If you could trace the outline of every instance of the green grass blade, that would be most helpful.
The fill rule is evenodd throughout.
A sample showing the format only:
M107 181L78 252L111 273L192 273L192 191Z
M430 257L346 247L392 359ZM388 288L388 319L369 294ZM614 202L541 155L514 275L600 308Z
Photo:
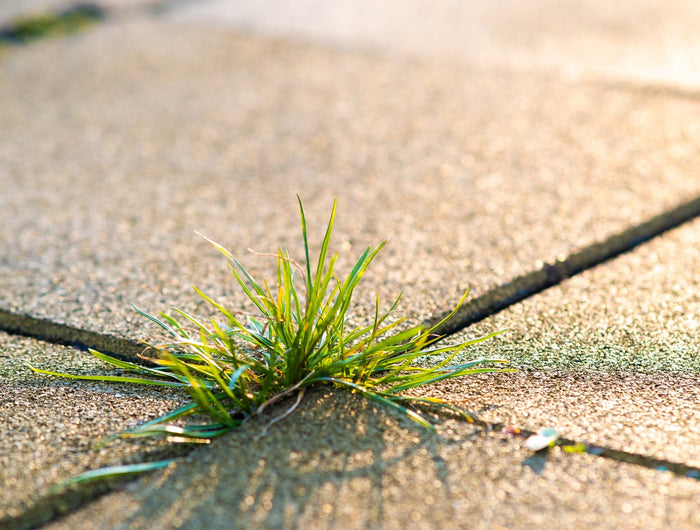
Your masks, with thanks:
M137 307L132 303L131 305L134 310L142 316L155 323L171 335L177 337L180 335L169 326L157 318L143 311Z
M386 243L364 249L345 277L335 274L339 256L330 252L337 205L334 200L316 262L311 261L307 219L301 199L297 194L305 261L301 267L282 246L276 254L276 279L258 282L236 257L219 244L201 236L225 256L236 284L254 305L259 314L246 321L193 286L194 291L218 313L205 322L175 307L173 315L152 316L134 306L136 312L154 323L174 338L170 343L151 345L154 367L121 360L90 350L96 358L138 376L74 375L28 367L37 373L76 379L144 384L187 389L193 401L160 417L128 430L123 436L131 438L164 434L171 441L202 441L228 432L254 414L262 414L267 405L295 391L317 383L333 383L392 409L432 430L428 421L404 404L432 405L459 410L446 402L433 398L406 396L402 392L444 380L471 374L512 370L484 364L501 360L478 359L453 365L454 360L464 347L492 338L495 333L450 346L436 347L435 343L444 338L434 332L454 316L467 297L467 291L452 312L429 330L422 326L405 327L405 319L394 315L402 295L397 296L387 311L380 311L380 299L376 297L372 321L352 328L350 317L354 294L369 267ZM208 416L209 422L193 425L192 420L201 415ZM296 288L299 273L303 276L305 291ZM433 366L423 367L413 363L421 357ZM223 316L225 323L216 323Z
M141 431L149 428L155 425L170 423L176 420L201 411L201 407L195 402L184 405L170 412L154 419L129 429L123 434Z
M140 384L147 385L183 388L188 386L185 383L155 380L149 379L118 376L94 375L77 375L50 371L37 368L27 363L25 363L33 372L48 375L71 379L86 380Z
M461 368L457 367L456 369L437 371L439 372L428 373L423 377L418 377L412 378L408 381L400 385L392 386L391 393L403 391L423 386L447 379L453 379L459 377L481 373L489 373L496 372L513 371L513 370L494 368L480 368L476 369L468 368Z
M89 353L101 360L118 368L124 369L136 373L140 373L146 375L153 375L159 377L173 377L180 380L178 377L159 368L154 368L126 361L121 360L92 349L88 349Z
M158 424L150 426L146 429L141 429L122 433L121 438L137 438L159 436L164 436L188 439L195 441L200 440L208 440L222 435L239 426L243 420L228 425L220 424L190 425L186 425L182 427L173 425L162 425Z
M308 241L307 224L304 210L301 198L297 195L301 218L301 224L305 256L306 275L307 299L307 305L308 303L308 296L313 291L312 287L311 264Z
M81 483L139 474L164 468L170 464L179 460L178 458L174 458L155 462L150 462L135 464L111 466L83 473L77 476L63 484L65 486L70 486Z
M317 379L332 382L352 389L365 397L376 401L405 415L422 426L430 430L435 430L434 426L418 414L404 407L391 398L372 391L361 385L343 379L328 377L317 378Z
M249 367L248 365L242 365L234 372L229 376L228 388L232 391L238 383L240 379L243 374Z

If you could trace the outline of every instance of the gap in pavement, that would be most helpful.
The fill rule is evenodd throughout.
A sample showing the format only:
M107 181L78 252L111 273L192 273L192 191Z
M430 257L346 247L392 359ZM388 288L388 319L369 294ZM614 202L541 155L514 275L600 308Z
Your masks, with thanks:
M0 530L12 528L14 530L35 528L80 509L85 505L119 488L136 479L139 475L133 475L94 482L81 483L67 489L57 491L41 499L30 509L18 516L0 519ZM559 437L555 445L572 454L584 453L622 463L632 464L656 471L667 471L678 477L700 480L700 468L691 466L685 464L577 441ZM489 432L500 432L514 438L524 440L536 433L525 429L510 428L505 429L502 423L486 422L474 417L470 422ZM550 449L546 448L533 454L524 461L523 465L537 464L542 465L546 464ZM180 458L184 458L195 448L182 446L180 452Z
M464 304L451 321L437 329L438 333L447 336L461 331L465 328L588 269L592 268L631 250L647 241L700 216L700 197L696 197L641 224L609 237L605 240L588 246L555 263L545 263L540 267L492 289L484 294ZM83 350L93 348L124 359L134 360L137 355L143 351L144 345L134 340L101 333L0 309L0 329L13 334L22 335L53 343L65 344ZM621 462L630 463L656 470L666 470L680 477L700 479L700 469L683 464L598 446L593 446L566 439L560 439L557 444L563 447L580 447L587 453ZM81 489L86 495L76 497L75 490L49 498L44 506L54 518L67 511L76 510L89 501L118 487L116 483L100 487L90 484ZM19 521L0 521L0 528L17 524L21 527L32 527L37 523L31 519L37 515L29 513ZM489 431L500 430L504 425L475 420L476 424ZM516 436L524 438L534 433L524 430L517 430ZM433 324L439 322L448 312L426 323ZM179 3L164 1L160 7ZM72 498L74 502L69 506L65 504ZM5 32L0 31L0 40ZM694 93L685 96L695 97Z
M619 255L630 251L647 241L700 216L700 197L696 197L642 223L609 237L602 242L592 244L554 263L545 263L540 267L492 289L482 295L463 304L451 319L437 327L436 334L446 337L461 331L471 325L480 321L565 280L603 263ZM53 343L68 345L82 350L95 349L124 360L139 362L138 354L143 353L146 346L138 341L80 328L25 314L17 313L0 308L0 330L12 334L25 336ZM442 321L451 311L446 311L436 317L425 322L426 326L433 326Z
M647 241L700 216L700 196L635 226L609 237L604 241L590 245L554 264L544 264L539 268L493 289L463 305L452 321L441 326L437 331L446 336L460 331L468 326L578 274L633 249ZM136 356L143 351L145 345L133 340L82 329L51 321L0 309L0 329L9 333L26 336L49 342L69 345L82 350L93 348L124 359L137 360ZM51 495L17 518L0 520L0 528L31 528L72 511L123 484L124 479L99 485L87 484ZM679 477L700 479L700 468L643 455L561 438L556 443L564 449L573 448L573 452L583 452L618 462L638 465L649 469L668 471ZM498 423L487 422L474 418L473 423L488 431L501 431L504 426ZM525 430L511 428L507 431L515 437L526 438L535 433ZM546 459L546 453L537 453L537 458Z
M480 321L563 281L627 252L648 241L700 216L700 196L699 196L633 227L608 237L602 242L594 243L554 263L545 263L540 267L492 289L480 296L462 305L451 319L438 326L435 333L446 337ZM446 311L436 317L425 322L429 327L439 323L449 315L451 311Z
M34 505L19 515L15 516L10 516L0 519L0 530L27 530L39 527L79 509L102 496L111 492L141 475L135 474L126 475L85 482L64 488L58 485L48 495L38 498ZM150 456L149 462L165 459L184 458L195 448L194 444L188 447L184 445L164 451L162 455L155 453Z
M607 458L616 462L633 464L657 471L668 471L679 477L690 478L700 480L700 468L680 463L636 453L629 452L559 437L555 444L568 452L575 453L585 453L600 457ZM524 429L508 428L507 433L525 440L537 433ZM474 423L488 430L502 430L505 426L499 423L496 424L475 419ZM547 448L532 454L546 457Z

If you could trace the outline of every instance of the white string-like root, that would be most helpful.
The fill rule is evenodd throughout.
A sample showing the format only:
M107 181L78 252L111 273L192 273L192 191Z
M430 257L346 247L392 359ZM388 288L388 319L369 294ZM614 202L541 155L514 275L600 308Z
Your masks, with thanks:
M269 428L274 424L290 415L298 406L300 404L305 392L305 388L302 388L299 392L296 401L289 409L279 416L273 419L268 423L260 434L257 438L258 440L264 437L267 433Z
M308 374L301 380L292 386L282 392L278 393L274 395L269 399L260 405L256 411L255 410L255 415L261 415L265 408L270 405L278 401L291 394L296 390L302 386L311 376L315 374L315 371L312 371Z

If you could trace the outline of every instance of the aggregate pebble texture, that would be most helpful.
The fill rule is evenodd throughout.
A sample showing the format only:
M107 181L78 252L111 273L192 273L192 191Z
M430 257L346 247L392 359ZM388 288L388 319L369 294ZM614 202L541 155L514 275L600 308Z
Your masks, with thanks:
M486 375L443 384L425 392L458 401L483 419L537 431L544 427L558 427L564 436L626 451L700 467L700 341L697 336L700 317L700 221L696 220L654 239L631 252L581 274L509 308L470 328L468 334L473 336L501 329L504 333L488 342L473 346L464 353L469 357L498 356L511 360L513 365L525 370L517 374Z
M116 441L98 450L96 445L110 436L138 423L168 412L182 402L186 396L181 392L120 384L68 380L33 373L26 364L48 370L87 375L116 374L106 369L103 363L83 352L67 347L46 344L36 340L0 333L0 421L0 481L3 485L0 501L0 519L17 516L32 508L54 488L83 472L105 466L139 462L148 458L162 459L172 452L172 447L164 443L139 443Z
M700 370L700 341L697 334L700 329L700 220L695 220L662 235L611 261L589 270L503 311L477 327L482 332L498 329L507 329L498 348L522 366L542 368L567 368L610 371L665 372L695 374Z
M571 527L692 528L700 523L696 508L700 493L699 480L582 454L565 454L558 447L545 455L525 451L519 439L454 420L437 419L438 435L425 432L346 394L316 394L306 398L302 409L258 439L266 419L233 434L164 473L143 480L105 498L54 526L58 528L80 528L95 521L113 521L116 528L224 526L311 527L400 525L412 527L459 526L480 527L567 526ZM694 334L696 303L698 221L670 232L624 255L517 305L475 327L487 332L504 325L511 329L505 336L468 350L469 356L502 354L526 369L514 374L483 374L429 387L424 393L457 402L485 421L523 429L557 428L562 436L639 455L700 467L700 388L697 371L697 344ZM604 339L592 336L582 349L588 357L588 364L576 364L576 352L567 351L592 333L568 324L567 318L606 332ZM595 313L587 304L594 292ZM625 315L624 307L638 308Z
M641 221L699 193L700 181L687 177L695 170L700 133L700 104L691 99L590 84L571 85L556 77L408 58L384 58L377 54L337 50L165 21L135 20L102 25L91 32L36 43L0 57L1 83L0 177L3 184L0 209L5 230L0 235L0 307L82 327L141 339L153 332L130 310L130 301L154 314L176 304L191 310L198 304L189 284L244 308L240 294L231 293L230 278L221 256L193 232L195 228L242 256L255 272L271 276L272 259L245 253L247 247L266 253L286 244L295 256L301 256L295 191L301 195L308 211L313 241L319 240L334 197L340 198L335 248L343 253L338 267L342 273L365 246L391 238L370 274L358 306L372 308L376 289L388 300L403 291L410 316L422 319L455 303L468 286L474 295L532 268L540 260L551 260Z
M196 228L241 255L254 272L270 278L274 262L245 248L267 253L284 244L301 257L294 192L303 196L314 240L319 239L334 196L339 198L335 243L341 272L368 245L390 237L357 301L358 319L373 309L375 290L386 300L403 291L407 316L418 321L455 303L468 285L476 295L519 274L642 221L700 193L697 171L700 103L689 94L583 81L548 73L317 45L162 19L118 20L63 39L40 41L0 57L0 183L0 247L0 307L123 337L144 338L156 333L130 310L129 301L153 313L175 304L191 311L203 309L190 290L191 282L237 309L249 307L233 289L221 256L193 233ZM535 457L514 438L454 420L439 419L437 435L422 430L351 395L318 391L309 395L295 414L258 438L268 418L257 420L162 472L137 481L53 525L67 528L307 526L549 526L697 527L700 482L668 473L556 449ZM507 327L510 331L468 354L508 357L521 373L476 377L429 391L446 394L487 419L526 428L559 427L566 436L698 466L697 221L517 305L469 330L468 335ZM56 380L28 374L21 361L64 370L104 370L77 351L2 335L4 412L18 428L0 434L3 447L16 447L20 461L0 452L6 477L18 484L2 509L15 514L72 473L119 459L141 459L150 448L132 446L112 456L88 451L95 438L171 408L178 400L168 393ZM64 439L32 453L30 441Z
M293 416L272 427L263 438L259 437L267 420L255 422L191 456L190 461L177 464L104 497L75 514L48 526L53 529L108 527L115 528L287 528L292 527L315 528L442 528L489 528L560 527L691 528L700 524L696 501L700 495L700 481L581 454L568 455L557 449L535 456L512 438L453 420L442 421L435 435L377 408L361 398L347 394L316 392L308 396Z

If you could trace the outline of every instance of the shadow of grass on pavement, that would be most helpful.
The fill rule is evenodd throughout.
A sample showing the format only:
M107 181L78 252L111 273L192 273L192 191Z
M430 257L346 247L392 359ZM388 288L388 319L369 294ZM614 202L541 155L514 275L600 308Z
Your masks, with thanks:
M251 419L246 426L214 441L209 447L196 451L184 462L136 482L107 503L118 508L121 524L147 526L148 521L169 525L181 521L206 527L222 525L235 514L235 526L294 527L321 522L325 526L358 526L395 517L393 511L406 495L406 484L417 481L424 497L437 503L440 496L449 495L450 484L447 467L440 450L441 445L452 443L443 415L442 433L438 435L393 412L350 393L320 388L310 391L292 416L272 426L261 436L270 420L283 413L290 403L283 403L264 416ZM484 435L483 428L447 418L446 422L457 429L460 444ZM120 505L133 487L141 491L137 495L139 502Z
M521 523L536 524L564 522L573 516L588 524L601 524L611 516L625 522L621 506L633 508L629 517L649 514L676 499L674 517L683 522L695 517L685 497L700 494L700 482L657 472L589 454L567 455L559 446L535 458L513 437L445 416L436 421L437 432L431 432L394 413L350 393L321 388L309 392L293 416L275 424L261 437L268 422L290 406L282 403L264 417L253 418L244 427L214 441L210 446L196 450L185 460L132 483L58 522L53 528L83 528L103 524L133 528L166 527L246 528L251 526L280 528L307 527L443 526L453 526L470 521L486 525ZM659 484L670 494L659 496Z

